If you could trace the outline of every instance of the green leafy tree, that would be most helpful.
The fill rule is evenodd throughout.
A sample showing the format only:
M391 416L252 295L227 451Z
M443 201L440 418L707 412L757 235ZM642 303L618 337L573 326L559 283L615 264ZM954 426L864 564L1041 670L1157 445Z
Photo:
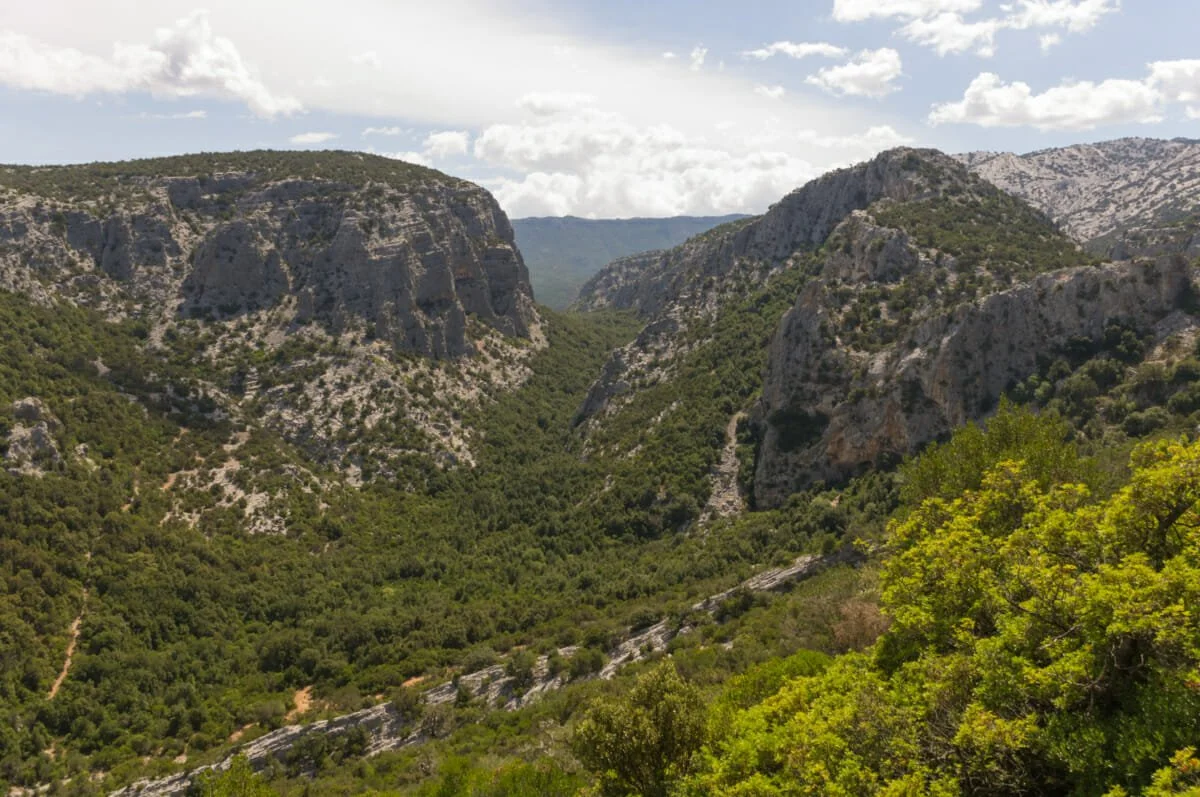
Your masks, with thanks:
M673 782L690 771L692 755L703 745L706 735L706 717L703 699L698 689L681 678L672 662L664 662L642 676L625 698L602 700L593 705L576 729L572 745L576 755L590 771L598 776L601 794L614 796L633 794L655 797L667 795Z
M277 797L278 793L269 786L262 777L255 773L246 757L239 755L233 759L228 769L222 772L211 770L204 772L197 780L200 797Z

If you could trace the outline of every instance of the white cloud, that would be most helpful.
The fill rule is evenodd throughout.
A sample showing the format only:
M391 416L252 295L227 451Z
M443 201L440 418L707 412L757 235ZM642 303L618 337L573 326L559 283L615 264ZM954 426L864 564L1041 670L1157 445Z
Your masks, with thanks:
M294 132L327 130L416 162L434 162L425 154L423 139L429 131L471 131L470 153L476 152L479 138L497 125L542 128L611 114L623 121L636 147L631 153L591 135L578 146L597 146L594 157L582 160L529 154L539 164L528 169L452 160L464 175L507 180L507 196L520 196L520 185L532 191L536 172L554 176L555 185L583 184L569 206L579 215L645 213L656 207L760 211L807 175L849 162L849 152L796 139L794 131L810 128L825 136L852 135L895 119L809 91L791 91L771 103L769 119L763 115L765 100L753 92L756 84L784 81L748 76L740 69L719 70L715 46L698 71L688 70L690 48L616 46L575 26L572 15L531 10L528 4L472 0L440 0L436 3L392 3L375 0L339 0L338 14L323 13L319 0L292 0L288 13L272 13L269 4L232 0L204 0L213 31L235 43L243 64L253 64L256 79L276 96L289 94L314 113L370 120L348 129L314 121L273 135L284 141ZM54 51L73 49L115 69L112 41L153 42L154 26L189 14L197 0L156 0L149 12L146 3L83 3L78 0L41 0L35 3L0 3L0 30L12 29ZM458 59L442 70L428 65L444 62L447 53L503 52L481 68ZM747 141L769 123L779 129L778 143L752 148ZM381 69L371 71L351 62L351 54L379 53ZM84 143L74 157L85 159L106 154ZM550 101L517 103L530 92L554 98ZM671 150L664 119L683 143ZM58 70L69 75L92 75L97 69ZM243 131L246 145L263 136ZM675 50L676 60L659 58L664 50ZM733 128L717 128L719 120L735 120ZM630 208L621 210L620 197L630 198ZM590 98L562 102L564 94ZM24 80L29 70L11 69ZM524 206L541 201L532 193ZM777 155L758 158L761 150Z
M898 52L890 47L876 50L866 50L859 53L847 64L823 68L815 75L809 76L805 81L834 94L880 98L900 89L892 83L902 74L902 62Z
M765 60L775 55L784 55L796 59L800 59L811 56L820 56L836 58L849 54L846 48L823 42L809 43L796 43L788 41L778 41L754 50L743 52L744 56L760 60Z
M927 18L942 13L964 13L974 11L981 8L982 0L834 0L833 19L842 22L859 22L874 18L888 18L895 17L907 19Z
M1200 105L1200 59L1168 61L1155 62L1148 65L1150 72L1148 82L1160 92L1166 102L1189 104L1189 118L1196 118L1197 105Z
M1147 65L1148 73L1142 80L1111 79L1098 83L1087 81L1063 83L1038 95L1024 82L1005 83L994 73L981 73L968 87L961 101L936 104L929 115L930 123L966 123L989 127L1029 126L1044 130L1089 130L1106 125L1126 123L1155 123L1162 120L1168 106L1183 104L1188 118L1200 117L1200 59L1153 62Z
M702 68L708 52L707 48L698 45L691 51L689 68L693 71L698 71Z
M995 55L995 36L1001 29L1024 30L1060 28L1072 33L1083 33L1096 26L1103 17L1120 10L1120 0L1019 0L998 6L1002 15L970 20L962 15L982 9L982 0L896 0L889 2L874 0L835 0L834 18L847 23L877 18L896 18L906 21L896 32L907 40L934 49L939 55L972 52L984 58ZM1044 53L1062 40L1058 33L1040 36L1039 42Z
M99 93L120 93L143 91L166 97L205 95L244 102L256 115L267 117L294 113L302 109L300 102L290 96L273 94L243 60L237 48L229 39L214 35L205 12L195 12L176 22L174 26L157 29L151 44L115 45L110 58L87 54L71 47L56 47L22 34L9 31L0 32L0 83L14 88L77 96Z
M546 116L575 110L595 103L596 99L593 95L577 92L554 91L556 92L532 92L524 95L517 101L517 107L540 116Z
M289 139L290 143L298 145L312 145L324 143L337 138L339 134L328 132L308 132L295 135Z
M900 35L912 42L933 48L940 57L950 53L973 51L980 56L991 57L995 52L995 35L1003 26L1003 21L995 19L967 22L958 13L946 12L932 18L912 20L899 30Z
M663 52L661 57L666 60L672 60L678 57L676 53L671 51Z
M1018 29L1062 27L1073 33L1086 32L1095 26L1103 16L1120 10L1120 0L1018 0L1015 4L1002 6L1003 10L1008 13L1007 26Z
M760 85L755 87L754 92L758 95L770 99L779 99L783 97L786 92L782 85L768 86Z
M1039 38L1039 45L1042 52L1047 53L1054 47L1061 43L1062 39L1061 35L1057 33L1042 34Z
M840 136L823 135L811 130L801 131L797 136L800 140L821 147L847 150L869 154L896 147L913 144L915 140L898 132L888 124L869 128L866 133Z
M982 73L969 85L961 101L935 105L929 117L931 124L968 123L986 127L1030 126L1042 130L1089 130L1102 125L1125 123L1147 123L1160 121L1162 94L1147 81L1125 80L1106 80L1099 84L1087 81L1064 84L1035 95L1028 84L1021 82L1006 84L994 73Z
M751 147L719 147L667 125L637 126L620 114L588 108L569 115L489 126L475 139L474 154L489 165L526 173L522 176L486 182L512 216L582 214L602 217L639 215L652 216L730 212L738 208L762 208L819 171L807 161L787 153L764 151Z
M464 155L469 151L470 135L464 131L443 131L433 133L427 136L423 143L425 156L431 159L439 159L457 155Z
M377 70L382 68L383 64L377 52L372 50L350 56L351 63L360 66L366 66Z
M432 163L423 153L410 151L404 151L400 152L392 152L372 153L391 158L426 167L431 167Z
M384 127L366 127L361 135L365 137L374 135L395 136L411 134L413 131L410 129L397 126L388 126Z

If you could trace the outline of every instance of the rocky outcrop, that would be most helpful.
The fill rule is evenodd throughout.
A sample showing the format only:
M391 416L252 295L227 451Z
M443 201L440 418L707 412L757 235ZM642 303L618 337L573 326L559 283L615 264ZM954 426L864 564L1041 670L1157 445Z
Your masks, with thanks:
M791 492L820 480L840 480L868 466L904 455L991 410L1005 391L1037 371L1041 359L1054 356L1070 342L1101 340L1106 324L1117 319L1148 330L1182 304L1190 294L1190 271L1182 258L1170 257L1148 264L1128 263L1081 267L1037 276L1027 283L948 310L912 327L899 342L858 358L838 343L838 323L830 311L830 284L822 280L808 285L784 319L771 346L763 395L755 414L764 434L756 467L754 490L759 506L778 506ZM842 274L858 269L843 266Z
M1135 255L1164 253L1162 248L1141 248L1141 231L1186 220L1200 208L1200 141L1184 139L1166 140L1127 138L1105 142L1044 150L1027 154L976 152L958 157L976 174L1047 213L1077 240L1091 244L1099 254L1116 259ZM1181 252L1194 245L1196 224L1183 241L1174 241L1169 252Z
M270 171L275 153L248 153L239 172L195 174L207 165L214 173L221 163L203 164L203 158L165 159L150 169L129 165L130 178L116 165L39 170L38 177L47 188L4 192L5 175L0 174L0 286L39 297L50 295L100 307L115 315L225 317L262 309L278 309L277 328L318 323L335 332L359 327L403 350L437 358L460 357L474 352L467 321L470 316L506 335L527 337L536 321L527 271L514 243L511 225L490 194L476 186L435 172L405 165L404 179L393 179L393 160L348 153L323 153L316 174ZM84 200L66 193L56 180L75 188L84 180L101 196L122 196L119 201ZM354 168L358 180L343 179Z
M29 397L16 401L12 406L12 413L15 420L7 436L4 461L9 472L16 474L39 476L61 464L63 459L56 439L62 428L60 421L39 398Z

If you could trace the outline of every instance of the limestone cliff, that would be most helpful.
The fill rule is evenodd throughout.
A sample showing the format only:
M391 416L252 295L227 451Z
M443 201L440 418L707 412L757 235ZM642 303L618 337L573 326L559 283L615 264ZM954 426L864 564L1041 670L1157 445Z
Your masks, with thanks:
M392 159L355 153L252 152L66 167L0 167L0 287L45 304L68 300L144 328L147 346L164 356L187 360L222 417L234 417L239 424L265 424L356 481L368 472L391 478L408 458L431 458L442 465L472 461L470 430L463 426L464 409L524 381L528 356L543 344L525 265L515 244L511 224L492 196L477 185Z
M883 198L907 202L942 191L940 183L952 173L959 182L970 179L949 157L933 151L901 148L887 152L868 162L830 173L795 190L760 216L719 227L668 251L634 256L614 262L585 285L576 307L583 310L609 308L633 310L649 322L637 340L614 354L581 410L580 418L589 418L606 409L634 383L649 384L670 377L670 361L684 351L684 333L711 320L728 301L742 296L777 272L794 266L800 258L820 247L839 223L855 210L861 210Z
M792 492L817 480L840 480L870 465L892 461L972 420L985 416L1008 389L1038 370L1039 364L1080 340L1099 341L1108 322L1119 321L1150 330L1183 302L1190 288L1189 268L1181 258L1169 257L1150 264L1123 263L1067 269L1038 276L1026 283L947 310L911 328L903 340L868 354L845 344L845 332L830 304L836 286L823 280L809 285L784 318L771 348L763 395L756 414L765 429L755 473L755 496L761 506L777 506Z
M1184 252L1193 257L1200 253L1200 226L1195 217L1200 207L1200 141L1181 139L1167 140L1129 138L1044 150L1027 154L977 152L958 156L976 174L1049 214L1069 234L1103 256L1122 259L1132 256Z
M57 295L124 314L226 317L250 311L286 307L279 325L316 322L336 331L361 326L400 349L440 359L472 354L466 320L469 315L504 334L527 337L536 319L527 274L507 218L487 191L445 175L376 156L326 152L301 161L301 153L248 153L229 156L204 156L86 167L0 169L0 286L40 296Z

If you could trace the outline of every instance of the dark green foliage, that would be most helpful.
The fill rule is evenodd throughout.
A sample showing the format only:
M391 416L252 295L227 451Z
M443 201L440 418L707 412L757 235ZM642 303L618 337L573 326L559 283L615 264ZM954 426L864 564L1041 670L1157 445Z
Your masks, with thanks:
M0 165L0 186L13 188L23 193L58 200L86 201L107 200L115 184L129 196L143 196L143 180L165 176L197 177L204 181L212 180L215 174L235 172L253 175L249 188L287 179L321 179L363 188L370 182L387 184L397 188L411 187L414 183L433 182L464 186L468 184L431 169L390 158L358 152L334 151L309 152L260 150L244 152L209 153L108 163L40 167Z

